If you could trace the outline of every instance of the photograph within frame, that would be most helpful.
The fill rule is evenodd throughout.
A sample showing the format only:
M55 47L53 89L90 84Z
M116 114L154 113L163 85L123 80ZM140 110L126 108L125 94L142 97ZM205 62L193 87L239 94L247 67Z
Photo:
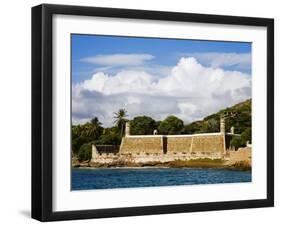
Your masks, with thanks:
M71 34L72 118L72 190L125 188L159 186L231 183L251 182L251 100L252 96L251 87L251 43L247 42L196 40L163 38L133 37L105 35Z

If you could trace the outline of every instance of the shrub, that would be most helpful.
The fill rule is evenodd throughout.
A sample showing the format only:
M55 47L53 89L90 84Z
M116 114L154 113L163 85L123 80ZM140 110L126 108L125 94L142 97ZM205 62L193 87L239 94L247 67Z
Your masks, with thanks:
M252 141L251 136L251 128L247 128L241 135L241 139L244 145L247 143L248 140L251 144L251 139Z
M75 155L77 155L81 146L86 143L90 141L90 140L84 137L78 137L72 140L72 150Z
M251 128L247 128L241 135L240 137L235 137L231 140L230 145L236 148L234 149L236 150L241 147L245 147L248 140L249 141L251 142Z
M78 154L78 160L81 161L86 161L91 159L92 155L92 147L91 143L85 143L87 144L83 144L80 148Z
M231 146L235 148L236 151L238 148L243 146L242 142L241 137L236 137L232 138L232 139L230 143Z

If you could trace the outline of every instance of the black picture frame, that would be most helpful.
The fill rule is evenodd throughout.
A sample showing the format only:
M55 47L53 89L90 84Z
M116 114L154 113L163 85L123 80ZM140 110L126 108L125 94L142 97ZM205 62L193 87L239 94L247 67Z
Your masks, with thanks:
M230 16L196 14L172 12L150 11L126 9L55 5L43 4L32 8L32 218L42 221L71 220L76 219L118 217L127 216L159 214L202 211L238 209L264 207L269 207L274 206L274 19ZM61 212L53 212L52 206L52 108L52 17L56 14L90 16L118 18L140 19L170 21L174 21L231 25L242 25L263 27L267 27L267 134L267 198L254 200L240 201L232 201L201 203L187 204L172 204L168 205L99 209L65 211Z

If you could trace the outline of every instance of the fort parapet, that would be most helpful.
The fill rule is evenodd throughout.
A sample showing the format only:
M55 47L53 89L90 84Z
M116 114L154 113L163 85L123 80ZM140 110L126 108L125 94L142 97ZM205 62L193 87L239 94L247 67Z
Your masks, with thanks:
M167 162L179 160L188 160L205 158L212 159L225 159L229 161L232 159L240 160L244 158L249 159L249 154L250 152L247 148L247 154L243 154L243 150L238 153L234 152L230 146L230 141L233 136L241 136L234 133L234 128L231 128L231 133L226 133L224 120L221 120L221 131L216 133L211 133L175 135L156 135L139 135L130 135L130 128L129 123L126 124L125 135L122 139L120 147L111 145L92 145L92 162L101 163L110 163L115 161L139 163L154 162Z
M112 161L117 161L141 163L150 162L166 162L178 160L187 160L203 158L214 159L220 159L229 158L229 152L231 149L228 142L233 134L211 133L205 134L181 135L152 135L138 136L130 135L123 137L119 150L115 147L112 147L112 151L108 148L109 152L102 151L105 147L92 145L92 161L100 163L109 163Z
M224 136L228 136L220 133L210 133L206 134L182 135L161 135L129 136L123 137L119 152L121 155L132 154L138 154L142 153L153 154L180 154L202 153L210 153L217 152L221 154L225 153L225 148L226 146Z

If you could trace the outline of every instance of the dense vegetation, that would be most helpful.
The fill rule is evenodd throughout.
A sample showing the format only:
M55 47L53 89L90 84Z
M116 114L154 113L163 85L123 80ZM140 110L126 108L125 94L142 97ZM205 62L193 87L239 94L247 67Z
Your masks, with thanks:
M237 104L229 108L223 109L216 113L208 116L203 119L204 120L193 122L184 126L183 133L188 134L198 133L215 132L220 132L220 114L231 112L234 116L226 119L226 123L225 127L226 131L230 131L230 129L233 125L236 134L241 134L241 137L234 137L231 141L231 145L237 148L245 146L247 141L251 142L251 120L252 116L251 105L251 99L242 102Z
M226 119L226 131L230 131L231 126L235 126L235 134L241 134L241 137L236 137L231 140L231 145L235 147L236 149L240 147L245 146L247 141L251 141L251 100L247 100L228 108L224 109L214 114L207 116L203 120L184 125L183 121L175 116L171 115L166 118L162 121L156 121L152 118L148 116L138 116L130 120L131 134L134 135L151 135L156 128L159 134L189 134L200 133L219 132L220 128L220 115L224 113L231 112L234 116ZM78 157L79 160L86 160L90 158L89 154L91 150L91 144L104 144L119 145L125 132L125 124L128 120L128 116L125 109L121 109L113 114L114 122L114 126L109 128L103 128L97 117L94 118L90 121L82 125L72 125L72 150L74 155Z

